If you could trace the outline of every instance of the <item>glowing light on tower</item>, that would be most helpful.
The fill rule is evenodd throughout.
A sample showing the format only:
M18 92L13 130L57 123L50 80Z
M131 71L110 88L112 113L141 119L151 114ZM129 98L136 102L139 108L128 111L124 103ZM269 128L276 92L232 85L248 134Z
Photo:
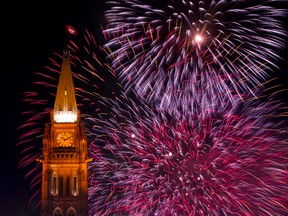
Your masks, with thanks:
M77 114L71 112L70 114L68 110L67 112L63 111L65 112L60 112L59 114L55 114L54 116L54 120L59 123L69 123L76 122L77 118Z

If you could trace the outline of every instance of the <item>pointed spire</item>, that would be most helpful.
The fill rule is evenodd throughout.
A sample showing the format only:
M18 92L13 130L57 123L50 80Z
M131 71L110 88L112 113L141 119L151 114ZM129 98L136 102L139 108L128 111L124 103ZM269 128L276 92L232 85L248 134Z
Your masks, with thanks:
M55 102L54 107L54 111L53 115L54 121L61 123L69 122L69 123L78 121L77 120L78 112L74 87L72 74L71 70L69 52L67 48L66 48L63 53L63 57L61 70L58 85Z

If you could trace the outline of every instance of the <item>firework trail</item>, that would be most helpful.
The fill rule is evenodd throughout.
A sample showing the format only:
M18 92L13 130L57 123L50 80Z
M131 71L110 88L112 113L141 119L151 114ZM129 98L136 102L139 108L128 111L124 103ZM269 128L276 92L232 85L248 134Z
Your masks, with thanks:
M137 0L116 0L107 2L110 7L107 11L108 27L104 31L108 41L105 46L112 66L119 75L119 80L128 93L132 88L138 95L145 98L151 103L158 103L163 108L175 107L193 109L189 101L197 99L200 105L203 97L210 98L219 97L228 92L232 102L235 94L241 97L248 92L253 93L253 88L270 78L273 69L277 68L277 62L282 58L276 53L284 47L287 34L282 22L286 13L284 1L261 0L215 1L210 0L192 1L185 0L181 1L171 0L166 1L156 0L145 1Z
M288 178L287 107L270 97L266 102L261 102L260 98L246 99L244 103L241 98L236 99L237 108L231 107L231 103L224 104L216 110L203 110L199 116L192 113L173 115L157 109L151 109L145 102L135 101L124 96L119 100L106 100L102 102L112 108L108 113L98 115L86 121L95 127L89 127L97 136L90 146L90 153L94 161L90 164L89 191L89 215L197 215L286 215L288 210Z

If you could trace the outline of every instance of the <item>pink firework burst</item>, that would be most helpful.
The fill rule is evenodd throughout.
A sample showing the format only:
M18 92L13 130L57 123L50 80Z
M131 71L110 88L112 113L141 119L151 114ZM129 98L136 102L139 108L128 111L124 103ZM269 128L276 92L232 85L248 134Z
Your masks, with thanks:
M112 109L104 115L98 115L86 120L94 127L89 127L97 136L90 146L90 154L94 161L90 166L89 189L90 215L215 215L283 215L287 214L288 175L287 110L283 108L284 104L279 103L271 98L264 102L259 99L249 98L244 102L239 98L234 98L237 108L228 103L224 104L216 110L205 109L199 114L188 112L184 115L175 111L172 116L161 109L151 109L147 104L134 101L124 96L119 100L104 101Z

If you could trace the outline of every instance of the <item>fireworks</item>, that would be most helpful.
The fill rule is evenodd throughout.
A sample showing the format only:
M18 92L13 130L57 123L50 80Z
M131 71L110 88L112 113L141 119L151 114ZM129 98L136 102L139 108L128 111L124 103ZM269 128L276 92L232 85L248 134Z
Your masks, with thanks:
M288 177L287 172L288 165L287 150L287 128L279 115L287 116L281 103L268 101L261 104L260 100L252 99L243 102L239 99L235 99L238 108L233 108L229 102L221 107L216 111L203 110L199 116L189 112L184 116L175 112L173 116L163 111L151 109L145 104L137 103L122 96L121 100L106 102L112 109L105 115L101 115L89 120L94 127L94 132L97 136L90 146L90 153L94 161L90 167L89 189L90 215L239 215L284 215L287 210Z
M281 58L276 52L284 47L286 32L281 21L287 11L276 7L281 2L264 0L250 1L246 0L238 1L177 1L173 0L165 1L140 1L136 0L124 1L123 0L107 2L112 8L107 11L108 27L104 32L110 37L105 46L108 51L112 66L119 75L119 79L128 93L131 89L135 90L139 96L143 97L151 103L159 103L163 108L184 107L190 107L190 100L200 100L204 97L210 98L219 97L225 93L229 92L229 96L232 102L235 94L241 97L248 92L253 92L254 88L270 77L270 72L277 67L275 63Z

